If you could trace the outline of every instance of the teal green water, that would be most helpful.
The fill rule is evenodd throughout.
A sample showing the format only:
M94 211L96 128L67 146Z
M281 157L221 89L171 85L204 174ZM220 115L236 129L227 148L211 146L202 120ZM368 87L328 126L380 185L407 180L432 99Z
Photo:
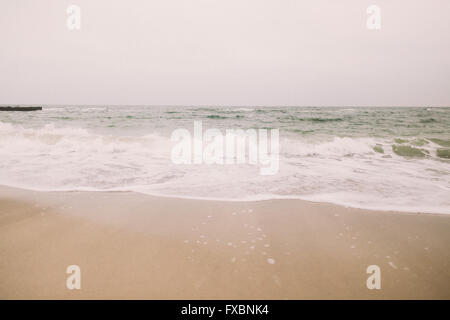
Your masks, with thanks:
M237 200L259 200L281 198L296 198L337 203L350 206L376 209L450 213L450 108L438 108L294 107L211 107L181 106L177 107L113 106L45 106L42 112L0 112L0 183L40 190L86 190L107 191L112 190L137 191L151 194L198 198ZM192 131L194 121L202 121L204 128L233 129L280 129L280 170L276 175L268 177L258 176L257 169L249 165L231 166L176 166L170 162L171 134L175 129L184 128Z

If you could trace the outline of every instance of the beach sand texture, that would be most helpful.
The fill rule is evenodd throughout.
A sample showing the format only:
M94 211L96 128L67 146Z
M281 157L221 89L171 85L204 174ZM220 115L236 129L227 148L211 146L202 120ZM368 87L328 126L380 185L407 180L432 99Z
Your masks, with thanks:
M322 203L316 203L297 200L273 200L254 202L227 202L192 200L158 197L126 192L39 192L0 187L0 299L7 299L221 299L413 299L422 298L450 299L450 254L448 247L450 240L450 216L445 215L367 211ZM66 267L77 264L81 269L81 290L67 290L66 285ZM368 290L366 267L377 264L381 270L381 290Z

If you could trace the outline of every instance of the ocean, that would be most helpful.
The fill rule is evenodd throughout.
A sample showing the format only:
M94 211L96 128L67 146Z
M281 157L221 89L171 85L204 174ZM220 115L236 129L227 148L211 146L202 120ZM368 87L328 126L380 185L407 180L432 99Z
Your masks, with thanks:
M0 112L0 184L10 186L43 191L131 191L160 196L237 201L280 199L300 199L332 203L359 208L434 213L450 213L450 108L400 107L284 107L108 106L44 106L42 111L30 112ZM259 167L249 164L218 165L196 164L174 164L169 157L174 144L169 138L175 129L184 128L192 132L195 121L202 121L204 128L231 129L279 129L279 172L274 175L259 175Z

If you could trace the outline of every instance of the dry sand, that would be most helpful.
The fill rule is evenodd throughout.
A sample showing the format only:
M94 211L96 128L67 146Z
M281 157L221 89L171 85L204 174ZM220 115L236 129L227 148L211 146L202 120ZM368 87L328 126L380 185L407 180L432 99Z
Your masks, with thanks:
M328 204L293 200L279 200L255 202L222 202L153 197L134 193L54 192L47 193L0 187L0 299L7 299L118 299L336 299L406 299L425 298L450 299L450 215L383 212L353 209ZM66 268L70 265L79 265L81 269L81 290L67 290L66 285ZM368 290L366 286L366 267L377 264L381 269L381 290Z

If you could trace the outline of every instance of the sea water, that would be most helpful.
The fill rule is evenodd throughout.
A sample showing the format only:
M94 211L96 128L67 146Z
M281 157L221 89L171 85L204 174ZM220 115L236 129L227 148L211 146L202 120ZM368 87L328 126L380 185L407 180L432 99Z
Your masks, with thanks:
M360 208L437 213L450 213L450 108L312 107L272 107L120 106L45 106L41 112L0 112L0 184L42 191L134 191L153 195L234 201L277 199L301 199L333 203ZM202 121L204 128L231 129L279 129L279 172L269 176L259 175L259 167L248 164L218 165L183 165L172 163L170 156L174 144L170 139L171 133L178 128L193 129L194 121Z

